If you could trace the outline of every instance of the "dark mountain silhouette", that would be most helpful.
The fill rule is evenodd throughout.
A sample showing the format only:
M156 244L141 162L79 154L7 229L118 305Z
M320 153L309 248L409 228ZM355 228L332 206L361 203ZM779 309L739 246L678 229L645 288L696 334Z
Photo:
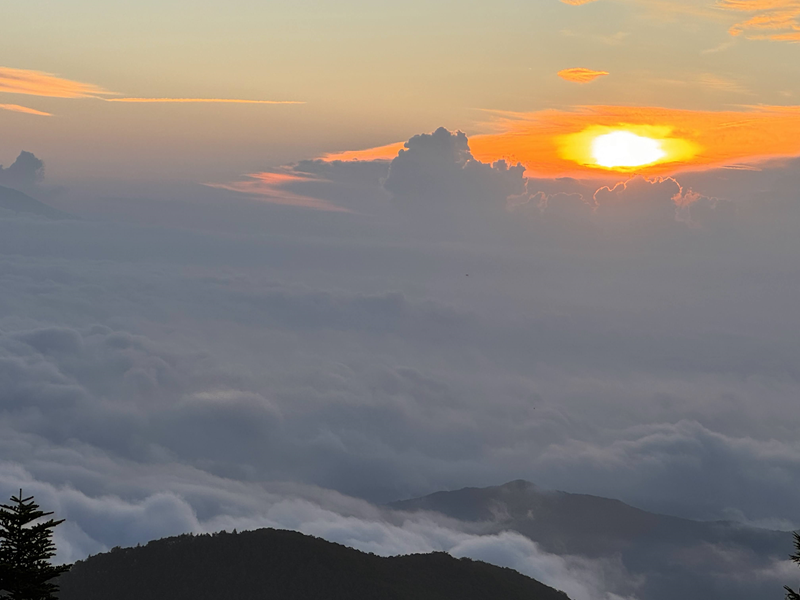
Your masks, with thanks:
M456 559L444 553L383 558L295 532L262 528L257 531L194 536L187 535L154 541L142 547L118 549L80 561L59 579L61 600L266 600L485 600L490 597L508 600L569 600L566 595L512 570L466 559Z
M512 529L535 541L546 551L597 558L619 557L632 575L646 577L636 595L643 600L705 600L724 597L729 600L775 597L782 597L782 584L755 575L776 561L786 559L792 547L792 533L760 529L726 521L703 522L650 513L609 498L542 490L527 481L515 481L502 486L483 488L467 488L450 492L439 492L425 497L392 503L391 508L407 511L434 511L463 521L484 523L481 530L488 534Z
M0 210L5 210L12 211L16 213L32 214L54 219L66 218L70 216L15 189L0 186Z

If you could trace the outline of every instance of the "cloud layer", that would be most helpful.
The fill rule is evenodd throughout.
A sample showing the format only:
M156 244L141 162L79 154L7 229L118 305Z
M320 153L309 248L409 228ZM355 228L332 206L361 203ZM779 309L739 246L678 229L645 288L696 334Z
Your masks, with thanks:
M290 527L381 553L442 549L514 566L580 598L606 598L626 576L617 563L549 555L517 535L488 536L461 523L393 516L370 505L467 485L480 486L524 478L547 487L619 498L642 508L701 519L727 518L776 528L795 528L800 470L797 343L798 159L788 159L751 166L612 180L530 177L521 166L481 161L466 134L440 129L412 137L391 161L305 161L269 172L250 189L187 188L182 198L129 192L129 199L77 190L53 198L60 209L83 217L53 221L4 211L0 216L0 482L3 495L23 486L68 519L59 541L65 561L111 546L187 531L269 525ZM295 195L347 209L334 213L263 202L257 193ZM32 181L42 163L27 154L15 169ZM763 579L771 586L785 573L778 563ZM746 571L747 558L732 560L729 576Z

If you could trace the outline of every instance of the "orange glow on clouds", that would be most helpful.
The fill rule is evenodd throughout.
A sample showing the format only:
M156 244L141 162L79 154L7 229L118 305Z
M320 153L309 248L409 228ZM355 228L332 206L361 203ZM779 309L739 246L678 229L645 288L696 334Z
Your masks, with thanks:
M330 153L323 156L321 160L330 161L362 161L385 160L391 160L397 156L400 150L404 148L405 142L399 142L369 149L353 151L347 151L336 153Z
M653 175L663 175L683 170L727 167L746 168L750 164L777 157L800 155L800 107L754 107L748 110L719 112L681 110L650 107L591 106L568 111L550 110L528 113L497 113L496 133L469 137L470 149L477 160L489 163L504 159L512 164L523 163L528 173L548 177L572 176L581 177L634 172ZM628 165L607 161L596 155L595 140L613 132L626 132L656 142L656 149L664 153L654 160ZM396 144L368 150L329 155L325 159L356 160L392 159L403 145ZM637 152L635 146L622 152Z
M9 111L22 113L41 116L52 116L52 114L34 109L14 104L0 104L0 109Z
M718 0L717 5L721 8L733 11L755 13L752 17L731 27L729 31L734 36L742 35L748 39L764 39L780 41L800 42L800 2L796 0Z
M138 103L220 103L243 104L305 104L299 101L249 100L241 99L195 98L108 98L102 97L116 94L97 86L61 78L51 74L38 71L0 67L0 93L10 93L59 98L85 98L102 99L109 102ZM31 109L20 110L25 107L14 109L6 107L15 105L2 105L3 108L31 114L50 115Z
M51 74L38 71L0 67L0 92L60 98L91 98L112 93L97 86L61 78Z
M605 71L599 71L583 68L570 68L558 72L557 75L563 79L571 82L580 83L589 83L602 76L608 75L609 73Z
M622 130L659 141L666 154L665 158L634 170L641 173L664 174L689 169L700 169L760 161L775 157L800 155L800 107L755 107L749 110L716 112L680 110L649 107L629 107L595 106L569 111L550 110L524 114L502 113L498 133L472 137L470 143L474 156L485 163L504 158L512 163L521 162L531 172L551 176L586 175L591 172L615 171L630 172L631 168L604 168L591 158L591 143L599 134Z
M594 0L561 0L562 3L575 6L586 4L592 2L596 1Z
M318 180L287 173L264 172L247 175L247 180L224 184L205 184L209 187L231 191L257 197L266 202L274 204L335 212L352 212L343 208L324 200L307 196L290 191L288 187L297 183L318 181Z
M223 103L246 104L305 104L305 102L299 101L284 101L262 100L228 99L196 98L106 98L106 102L141 103Z

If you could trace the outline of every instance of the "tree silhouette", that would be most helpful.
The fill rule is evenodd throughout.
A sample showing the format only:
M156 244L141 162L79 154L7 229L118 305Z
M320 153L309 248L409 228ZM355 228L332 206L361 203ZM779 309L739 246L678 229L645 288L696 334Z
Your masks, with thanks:
M67 566L52 566L49 561L55 554L55 546L52 540L53 529L64 521L51 519L37 523L35 522L54 513L41 511L39 505L33 501L33 496L24 498L21 489L19 495L10 497L11 505L0 505L0 596L14 600L46 600L55 597L51 595L58 590L58 585L49 582L70 568Z
M795 553L790 556L791 560L800 565L800 534L795 531L794 536ZM796 592L786 585L785 588L787 593L786 596L787 600L800 600L800 593Z

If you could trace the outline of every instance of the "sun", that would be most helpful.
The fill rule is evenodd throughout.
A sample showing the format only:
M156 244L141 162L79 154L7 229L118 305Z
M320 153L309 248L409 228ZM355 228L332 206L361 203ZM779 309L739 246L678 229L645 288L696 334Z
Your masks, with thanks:
M626 168L642 166L654 163L666 157L667 153L661 146L660 140L637 135L628 131L617 131L596 137L592 143L592 154L597 165L607 168L615 168L622 167Z
M615 171L629 172L665 163L688 162L699 153L700 148L695 142L679 137L674 137L672 128L668 126L652 125L621 125L616 127L602 126L590 126L580 132L559 136L556 140L560 157L587 167Z

